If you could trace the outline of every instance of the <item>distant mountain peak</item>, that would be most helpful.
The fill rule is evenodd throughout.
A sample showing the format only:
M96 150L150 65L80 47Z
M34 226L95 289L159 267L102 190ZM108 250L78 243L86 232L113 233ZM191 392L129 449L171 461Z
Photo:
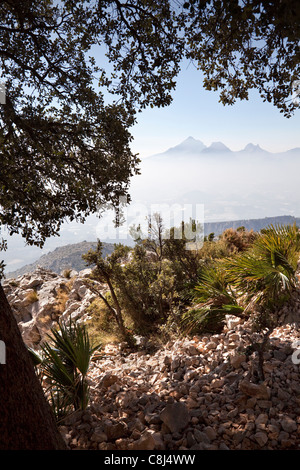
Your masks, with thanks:
M283 153L287 153L292 155L294 154L299 155L300 153L300 149L298 146L297 148L293 148L289 150L288 150L285 152Z
M210 146L203 150L206 152L231 152L231 151L226 145L221 142L217 141L219 142L212 142Z
M191 136L187 138L179 144L174 147L169 148L164 154L171 153L176 153L180 154L185 153L189 154L192 153L198 153L202 152L202 150L206 148L206 147L202 141L198 140Z
M233 151L222 142L220 141L214 141L208 147L200 140L196 139L190 135L185 140L161 153L152 156L147 159L149 161L165 159L166 156L171 158L186 159L187 157L196 158L209 155L218 155L227 154L228 157L233 154L244 155L250 154L259 156L268 155L272 155L270 151L263 149L259 144L249 143L242 149L237 151ZM300 148L296 148L281 152L277 152L273 155L280 155L288 154L296 156L300 154Z
M203 142L198 139L193 138L195 137L190 136L188 137L180 144L178 145L186 144L190 144L194 145L195 144L201 146L206 147Z
M212 142L211 146L210 147L210 148L214 148L219 150L220 149L226 149L230 150L229 149L226 145L221 142L217 141L219 142Z
M245 152L251 153L256 152L265 152L265 150L261 148L258 144L248 143L243 150Z

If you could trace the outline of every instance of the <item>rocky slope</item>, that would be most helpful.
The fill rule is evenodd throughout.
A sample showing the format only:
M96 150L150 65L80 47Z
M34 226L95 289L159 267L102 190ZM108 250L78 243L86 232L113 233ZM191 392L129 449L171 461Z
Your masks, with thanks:
M134 352L127 351L124 345L108 345L94 357L89 369L89 381L91 389L91 399L87 410L73 414L59 427L69 449L120 450L173 450L300 449L300 384L299 363L300 332L298 328L300 316L300 295L297 291L289 308L283 309L280 321L282 325L272 332L264 363L265 381L259 383L256 377L257 356L248 349L252 335L250 325L234 317L227 317L222 334L204 335L174 340L154 351L148 338L137 338L140 347ZM88 317L86 309L95 296L85 285L84 279L90 271L73 272L70 279L39 267L35 272L4 281L3 285L26 344L36 348L59 316L85 321Z
M72 269L78 271L85 269L86 265L81 256L91 250L95 250L98 242L91 242L83 241L83 242L61 246L50 252L41 256L38 260L15 271L6 273L6 278L15 278L34 271L38 266L52 271L57 274L61 273L65 269ZM104 257L112 252L114 248L114 245L110 243L103 243L103 255Z
M3 288L19 326L24 342L29 346L36 349L45 338L50 329L57 324L57 320L60 318L64 320L71 318L75 320L85 321L88 317L86 310L89 305L97 296L86 287L84 279L90 274L91 269L86 269L79 272L73 270L69 274L69 278L64 277L63 274L57 274L49 270L38 266L34 272L25 274L14 279L8 279L3 282ZM105 288L99 285L103 290Z

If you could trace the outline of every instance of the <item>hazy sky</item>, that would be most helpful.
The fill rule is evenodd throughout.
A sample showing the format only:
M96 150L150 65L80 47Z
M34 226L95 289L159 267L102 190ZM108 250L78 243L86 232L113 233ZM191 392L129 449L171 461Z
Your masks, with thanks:
M248 101L238 101L232 106L225 106L219 102L218 92L208 91L203 89L201 72L197 71L193 65L185 64L178 78L177 88L173 94L174 98L173 103L167 108L145 110L139 116L138 122L132 130L134 138L132 149L142 157L162 152L191 136L202 141L207 145L214 141L221 141L233 150L239 150L250 142L254 143L271 152L279 152L300 146L300 110L290 118L285 118L281 112L270 103L264 102L257 92L251 91Z

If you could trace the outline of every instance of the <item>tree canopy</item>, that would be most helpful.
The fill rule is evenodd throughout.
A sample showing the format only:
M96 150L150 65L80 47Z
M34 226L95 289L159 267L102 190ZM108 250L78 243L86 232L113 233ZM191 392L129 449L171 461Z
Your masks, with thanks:
M296 0L192 0L184 3L183 25L186 39L186 54L204 74L204 88L220 92L220 101L224 104L234 104L237 99L248 99L250 89L256 89L264 101L268 101L278 108L286 117L290 117L298 106L298 100L293 99L293 86L300 76L300 50L299 46L300 36L300 3Z
M29 244L43 245L46 238L58 233L61 224L66 218L83 221L85 217L107 202L117 204L120 197L128 194L129 178L138 171L138 158L130 150L131 137L129 130L134 121L136 111L147 105L164 106L171 101L170 91L174 86L173 78L177 73L181 45L174 40L175 28L168 2L137 2L64 0L60 2L26 0L22 2L6 1L0 3L0 44L1 76L6 88L6 104L0 106L0 225L6 225L10 234L21 233ZM103 66L96 61L92 54L92 48L102 47L107 56ZM105 94L108 90L113 98L107 100ZM108 68L109 60L114 65Z

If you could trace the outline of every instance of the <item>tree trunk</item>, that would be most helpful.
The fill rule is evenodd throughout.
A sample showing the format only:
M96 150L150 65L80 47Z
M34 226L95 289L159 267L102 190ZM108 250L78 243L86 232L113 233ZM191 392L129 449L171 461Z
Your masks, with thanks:
M116 295L115 292L114 288L108 276L106 280L107 280L108 287L109 287L113 302L115 306L116 318L120 332L123 338L126 340L127 335L126 334L126 330L124 324L122 313L122 311Z
M54 416L45 396L39 380L35 373L34 367L28 351L24 343L18 326L1 285L0 286L0 339L5 350L5 362L2 357L0 367L0 450L64 450L66 446L57 428Z

